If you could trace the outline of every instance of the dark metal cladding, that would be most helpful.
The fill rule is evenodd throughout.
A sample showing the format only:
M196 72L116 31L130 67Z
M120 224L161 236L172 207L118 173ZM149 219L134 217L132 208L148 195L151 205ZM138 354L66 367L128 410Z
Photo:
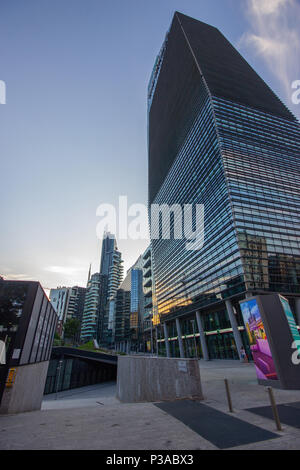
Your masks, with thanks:
M156 75L156 83L152 76L151 98L149 104L149 204L152 203L182 144L189 129L189 125L195 117L191 109L197 110L197 106L192 106L197 97L196 80L202 81L201 72L210 95L222 98L266 112L291 121L297 120L275 94L224 36L218 29L180 13L176 12L167 37L160 68Z
M269 87L232 45L223 35L219 30L213 27L194 19L180 13L176 13L177 18L182 26L195 55L197 61L201 69L207 84L212 95L228 99L241 104L247 105L262 111L293 121L297 120Z

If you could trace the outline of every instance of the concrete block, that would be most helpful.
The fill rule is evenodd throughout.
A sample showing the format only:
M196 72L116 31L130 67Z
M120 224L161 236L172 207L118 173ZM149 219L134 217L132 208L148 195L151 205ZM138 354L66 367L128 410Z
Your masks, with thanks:
M119 356L118 360L117 383L117 398L124 403L166 401L189 398L203 399L203 396L200 377L199 363L197 359L165 358L161 358L138 356Z
M38 363L30 364L16 367L16 374L14 384L10 387L5 388L1 402L0 410L0 414L17 413L36 410L40 410L43 396L49 363L48 361Z

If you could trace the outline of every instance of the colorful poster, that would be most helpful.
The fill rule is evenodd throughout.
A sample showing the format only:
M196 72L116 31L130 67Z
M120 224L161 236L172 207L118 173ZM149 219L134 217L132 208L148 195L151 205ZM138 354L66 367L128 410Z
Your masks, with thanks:
M259 379L270 380L278 380L277 374L269 345L259 309L256 299L252 299L241 302L240 304L246 330L248 335L251 351L256 369L257 376Z

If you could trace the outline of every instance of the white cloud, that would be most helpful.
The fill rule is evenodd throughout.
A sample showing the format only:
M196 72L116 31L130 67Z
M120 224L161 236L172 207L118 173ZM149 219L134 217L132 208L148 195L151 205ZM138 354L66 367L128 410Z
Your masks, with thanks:
M21 280L26 281L37 280L32 277L32 276L25 274L21 273L19 274L3 274L4 279L7 280Z
M261 15L279 14L281 9L281 8L293 3L293 0L251 0L249 1L251 9L256 13L256 14Z
M82 272L87 271L86 265L85 267L81 267L61 266L47 266L49 267L45 267L44 270L49 272L56 273L69 276L73 276L74 275Z
M263 58L271 71L278 79L283 89L287 99L290 101L292 96L291 87L292 82L300 77L300 44L300 33L299 29L300 19L300 3L296 0L247 0L247 6L246 13L251 29L242 36L241 45L254 49L257 54Z

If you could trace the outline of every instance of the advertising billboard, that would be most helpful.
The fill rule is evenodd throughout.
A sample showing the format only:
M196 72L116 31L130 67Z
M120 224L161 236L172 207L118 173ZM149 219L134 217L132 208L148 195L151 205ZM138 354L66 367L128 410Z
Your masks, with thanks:
M256 299L251 299L240 302L241 309L247 333L258 379L265 380L278 380L277 373L267 337L259 308Z

